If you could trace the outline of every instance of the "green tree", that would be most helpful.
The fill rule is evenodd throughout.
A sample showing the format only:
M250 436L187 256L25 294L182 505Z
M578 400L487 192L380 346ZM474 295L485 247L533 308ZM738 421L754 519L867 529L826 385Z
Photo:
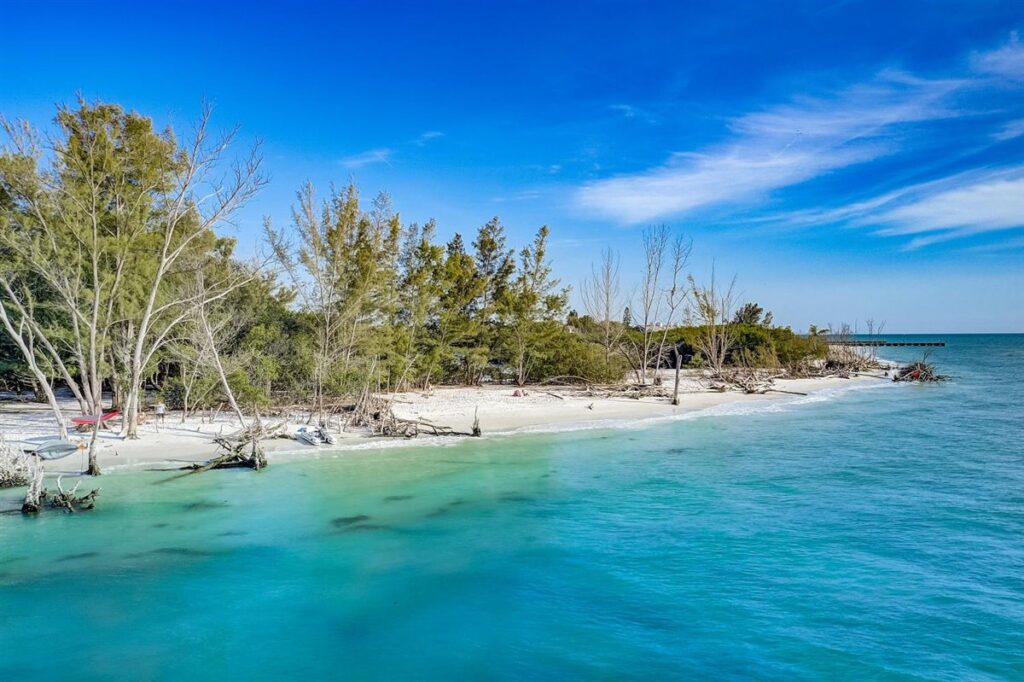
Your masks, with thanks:
M509 363L513 370L516 383L521 386L526 383L533 361L543 354L547 343L561 326L559 319L564 315L568 300L568 289L559 289L559 279L553 279L550 263L547 259L547 241L550 231L547 226L542 226L531 245L524 247L520 253L519 269L512 284L501 293L498 306L501 323L501 342Z

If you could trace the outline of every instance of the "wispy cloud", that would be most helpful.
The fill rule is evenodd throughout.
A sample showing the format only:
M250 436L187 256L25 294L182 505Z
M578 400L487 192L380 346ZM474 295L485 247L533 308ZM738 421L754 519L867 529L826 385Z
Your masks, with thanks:
M390 165L390 159L393 153L392 149L384 147L372 149L353 155L343 158L338 162L343 166L350 169L356 169L379 163Z
M391 166L392 159L404 149L408 150L411 145L422 147L431 141L444 136L443 132L432 130L421 133L411 140L388 147L378 147L343 158L338 162L343 166L350 169L356 169L381 163Z
M1024 80L1024 44L1020 43L1019 34L1015 31L1006 45L994 50L974 54L972 61L973 68L978 72L1016 80Z
M608 109L620 114L625 118L630 119L637 119L652 124L658 123L658 118L648 111L638 106L627 104L611 104Z
M1024 135L1024 119L1018 119L1007 122L1003 125L1001 129L992 134L992 138L997 141L1004 141L1017 138Z
M995 51L973 55L970 69L957 78L922 78L902 71L886 70L865 82L811 96L792 97L789 101L730 119L725 141L699 151L672 153L663 164L642 171L593 181L576 189L575 202L580 209L627 223L638 223L726 203L746 203L767 197L774 192L846 168L897 154L926 139L924 125L961 116L963 97L982 80L1007 79L1024 72L1019 63L1024 50L1015 39ZM856 216L872 207L859 206L836 209ZM998 135L1011 136L1016 129L1008 123ZM888 202L881 198L870 200L880 206Z
M589 211L602 214L627 223L636 223L719 203L749 199L808 180L834 170L879 158L898 149L892 139L901 125L957 115L945 105L945 98L959 86L956 81L915 79L897 72L885 72L870 82L818 97L802 97L785 104L735 118L730 122L731 140L701 152L673 153L665 164L639 173L595 181L580 188L576 195L578 205Z
M1024 167L1020 167L950 189L936 192L862 218L858 221L865 224L885 225L876 234L887 236L914 236L906 247L913 249L937 243L984 233L1024 227Z
M1024 249L1024 236L1020 236L1001 241L973 246L964 250L973 253L987 253L1012 251Z
M436 130L430 130L421 134L414 140L414 144L418 146L423 146L430 141L444 136L444 133Z

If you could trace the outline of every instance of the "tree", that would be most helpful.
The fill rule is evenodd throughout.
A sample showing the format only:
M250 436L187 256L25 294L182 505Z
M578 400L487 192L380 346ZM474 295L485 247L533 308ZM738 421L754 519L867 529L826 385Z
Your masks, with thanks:
M623 351L633 368L639 383L646 384L648 372L651 366L660 367L665 357L667 332L676 321L688 293L682 285L683 270L688 262L692 247L691 241L680 233L673 236L666 225L646 229L642 238L644 258L640 288L640 315L638 334L627 336L628 342L622 346ZM627 307L627 314L631 322L636 310Z
M601 259L598 265L592 265L591 274L585 281L581 289L581 294L587 314L599 325L600 331L599 342L603 347L606 368L610 366L613 354L618 350L628 323L621 324L612 318L620 308L621 288L619 270L619 255L609 248L602 250Z
M475 315L477 305L486 283L477 270L474 258L466 252L461 235L457 232L445 248L445 255L439 278L440 286L437 313L434 323L439 359L450 368L450 377L465 383L472 383L474 368L486 365L488 358L487 349L479 344L481 322Z
M762 307L755 303L747 303L738 308L732 320L733 324L760 325L766 327L771 327L773 317L771 312L765 313Z
M735 341L735 335L730 322L732 312L735 277L726 289L721 289L716 280L714 268L707 286L698 285L692 275L688 279L690 290L693 300L693 311L698 328L694 341L696 347L715 377L721 376L726 361Z
M568 289L558 289L559 280L551 278L551 267L546 255L549 228L545 225L540 228L532 244L522 249L518 273L511 286L502 293L498 305L502 328L503 343L514 370L516 383L521 386L526 383L533 357L541 351L546 340L558 329L557 320L564 313L568 300Z
M477 238L474 242L476 269L482 281L478 302L473 309L478 325L479 337L477 341L479 346L488 349L488 355L492 356L497 344L494 335L494 326L497 304L509 287L511 278L515 270L514 251L506 246L506 238L504 228L497 216L480 228ZM470 367L468 372L471 378L470 383L477 383L482 379L484 364Z
M40 352L75 395L83 412L98 417L102 411L104 384L112 385L125 413L124 428L128 437L136 437L142 383L153 359L198 302L184 294L183 273L200 266L224 246L213 232L264 184L255 147L244 160L231 166L226 179L216 175L234 132L212 141L207 133L211 110L205 107L191 139L181 146L170 129L158 134L149 119L111 104L90 104L80 99L76 108L59 107L56 120L58 133L47 141L26 123L2 122L10 142L0 155L0 186L5 197L0 245L20 255L16 264L0 274L4 307L17 313L23 339L30 332L36 352ZM41 291L48 307L45 315L32 305L31 290ZM233 285L224 281L207 287L210 295L221 296ZM90 473L98 473L94 451L90 453Z
M390 203L383 195L375 203L374 212L367 214L361 210L357 188L351 183L342 191L333 190L326 201L318 204L312 183L308 183L297 193L298 203L292 210L292 229L296 242L290 242L287 235L274 229L269 219L265 220L265 231L276 259L289 278L304 308L316 320L315 357L312 385L315 410L311 418L324 414L326 393L344 393L370 380L370 375L380 371L380 343L373 344L373 333L391 321L397 275L401 229L399 216L390 211ZM376 346L362 367L357 366L365 357L358 351L367 344Z

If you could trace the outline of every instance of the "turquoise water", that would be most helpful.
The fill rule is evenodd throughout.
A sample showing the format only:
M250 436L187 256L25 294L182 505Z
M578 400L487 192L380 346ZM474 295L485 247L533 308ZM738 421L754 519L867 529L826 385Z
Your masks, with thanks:
M335 458L275 465L263 472L216 472L163 483L165 472L105 475L97 512L72 516L0 515L0 679L268 679L303 675L339 679L651 679L1023 679L1024 659L1024 336L951 336L932 357L956 381L940 386L883 385L777 406L719 410L718 414L636 428L521 436L451 445L349 452ZM12 505L16 492L0 492L0 506ZM914 352L892 349L886 356L910 358Z

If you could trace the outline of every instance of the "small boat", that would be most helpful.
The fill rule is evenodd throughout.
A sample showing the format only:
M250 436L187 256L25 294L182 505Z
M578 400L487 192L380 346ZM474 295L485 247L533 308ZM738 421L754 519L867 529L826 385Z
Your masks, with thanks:
M75 425L76 430L81 431L90 431L98 422L101 428L106 428L106 423L113 419L119 418L122 414L117 410L112 410L99 416L99 418L92 416L86 416L71 418L71 423Z
M75 453L85 447L84 443L76 443L68 440L60 439L53 439L43 442L32 448L24 450L26 453L34 455L44 460L54 460L63 458Z
M337 443L337 439L335 435L330 432L326 426L321 426L317 429L316 433L323 443L333 445Z
M309 430L305 427L300 427L295 433L295 438L310 445L319 446L323 442L315 430Z

